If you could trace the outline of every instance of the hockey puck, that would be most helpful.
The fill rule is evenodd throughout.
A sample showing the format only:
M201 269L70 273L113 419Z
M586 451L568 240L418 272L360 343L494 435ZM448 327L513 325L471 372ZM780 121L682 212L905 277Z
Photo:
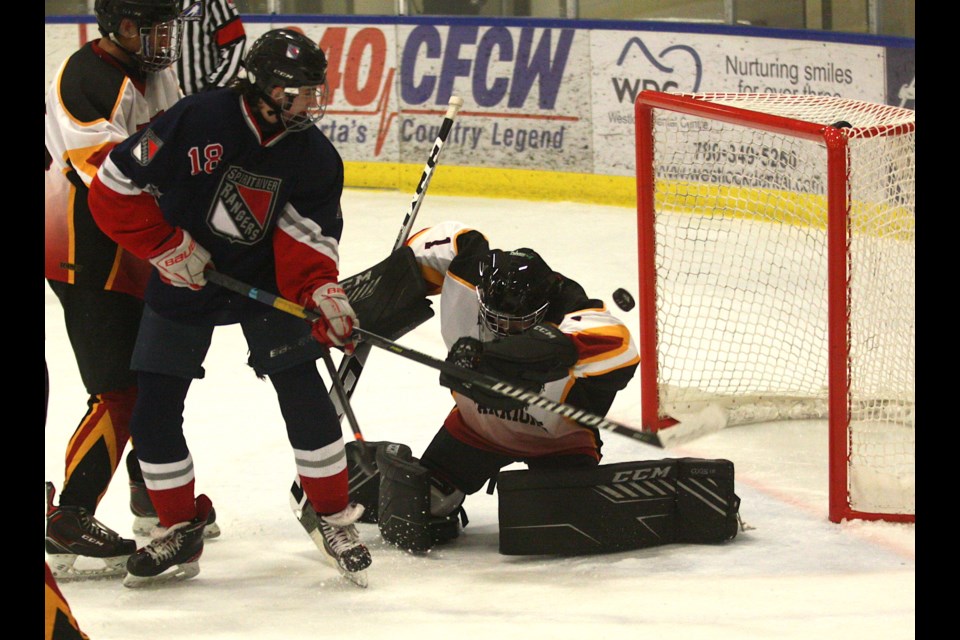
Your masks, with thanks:
M617 288L612 295L613 300L619 309L626 312L632 310L635 306L635 301L631 294L625 288Z

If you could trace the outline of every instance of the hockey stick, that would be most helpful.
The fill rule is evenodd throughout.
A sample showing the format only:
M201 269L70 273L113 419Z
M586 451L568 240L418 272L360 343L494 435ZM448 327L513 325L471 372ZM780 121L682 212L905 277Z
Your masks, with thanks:
M657 433L644 431L588 412L569 405L551 400L538 394L510 384L493 377L443 361L418 351L412 350L381 336L357 327L353 331L364 340L357 348L365 343L370 344L431 367L474 387L515 399L571 419L584 425L608 430L655 447L664 448ZM247 285L221 273L207 270L207 279L224 287L285 312L313 321L320 318L320 314L266 291Z
M557 402L533 392L472 370L461 367L405 347L395 342L360 328L355 328L354 332L360 335L364 340L384 349L438 370L465 383L469 387L474 387L515 399L571 419L586 426L602 428L656 447L664 448L657 433L644 431L591 413L564 403Z
M392 251L396 251L404 246L409 236L438 162L440 154L452 128L454 120L463 103L462 97L452 96L449 101L447 109L438 134L425 165L409 209L404 218L402 226L394 243ZM361 343L356 348L353 355L346 356L341 360L339 368L339 379L343 386L347 398L351 397L361 374L371 349L370 345ZM344 414L342 406L337 406L338 417L342 420Z
M424 168L412 201L410 211L406 214L400 231L395 241L393 249L395 251L403 246L409 236L411 230L422 204L425 194L438 162L440 153L447 139L456 116L463 103L462 97L451 96L445 115L433 147Z
M364 439L350 402L332 359L329 349L324 349L323 359L332 382L333 387L336 392L335 396L339 401L339 406L344 411L356 441L362 443ZM377 474L376 465L371 453L367 447L361 446L360 451L359 465L364 472L371 476Z

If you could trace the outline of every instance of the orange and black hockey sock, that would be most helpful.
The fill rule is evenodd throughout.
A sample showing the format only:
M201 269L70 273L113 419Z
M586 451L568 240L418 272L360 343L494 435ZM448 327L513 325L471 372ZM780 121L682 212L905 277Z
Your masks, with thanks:
M80 630L69 605L60 590L51 572L49 565L45 565L45 640L89 640L88 636Z
M131 414L137 397L137 387L131 387L125 390L108 392L91 396L88 401L88 410L71 438L67 448L64 485L60 497L60 505L79 506L94 512L105 492L120 462L123 451L129 439L129 426Z

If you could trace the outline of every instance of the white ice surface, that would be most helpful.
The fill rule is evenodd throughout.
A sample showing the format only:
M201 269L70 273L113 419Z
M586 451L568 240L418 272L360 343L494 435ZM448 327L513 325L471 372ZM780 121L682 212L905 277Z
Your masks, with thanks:
M374 556L366 591L351 585L326 565L288 508L288 491L294 472L292 454L269 382L257 380L246 364L246 348L238 327L219 328L205 364L206 378L194 383L186 403L185 430L195 463L197 490L212 497L224 535L206 545L197 579L160 589L131 591L116 581L60 584L82 627L94 640L258 639L263 640L404 638L457 640L627 638L738 640L765 639L903 639L915 637L915 525L865 522L830 523L827 518L827 443L825 422L778 423L730 428L665 452L606 432L603 463L686 456L732 459L736 467L736 485L747 530L730 543L717 546L673 545L608 555L572 558L503 556L498 553L497 498L481 492L466 499L470 523L457 541L416 558L383 543L374 524L359 527ZM637 293L635 216L632 209L567 203L538 203L428 195L414 228L453 218L483 230L496 247L533 246L553 268L579 281L590 295L608 301L617 286ZM351 403L366 439L404 442L419 456L452 404L433 369L374 348ZM59 303L47 287L45 302L45 351L52 383L45 437L45 478L61 486L65 444L85 409L85 398L63 326ZM343 202L345 225L341 250L341 273L348 276L380 260L391 248L410 202L410 194L392 191L346 190ZM131 536L126 471L122 464L96 515L124 535ZM445 356L436 317L398 341L405 346L441 358ZM618 397L609 418L639 426L639 375ZM637 309L620 315L637 331Z

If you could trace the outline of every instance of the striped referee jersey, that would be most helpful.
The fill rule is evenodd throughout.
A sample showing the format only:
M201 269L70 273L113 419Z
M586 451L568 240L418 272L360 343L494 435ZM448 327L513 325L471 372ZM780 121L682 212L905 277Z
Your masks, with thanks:
M182 0L183 16L183 47L181 57L177 63L177 72L181 88L186 96L209 89L225 86L237 75L244 52L246 35L244 27L233 0Z

